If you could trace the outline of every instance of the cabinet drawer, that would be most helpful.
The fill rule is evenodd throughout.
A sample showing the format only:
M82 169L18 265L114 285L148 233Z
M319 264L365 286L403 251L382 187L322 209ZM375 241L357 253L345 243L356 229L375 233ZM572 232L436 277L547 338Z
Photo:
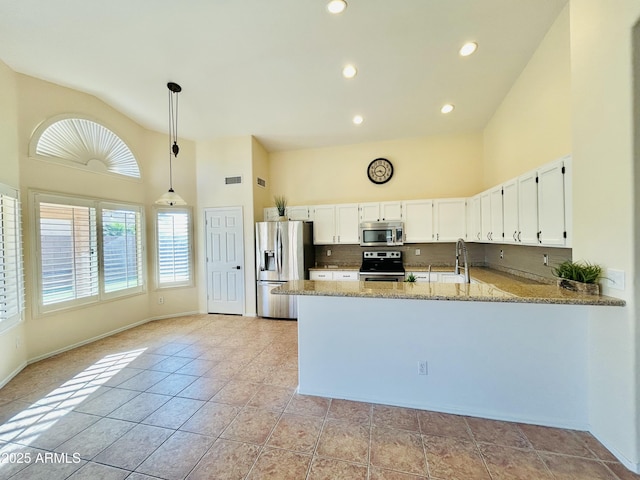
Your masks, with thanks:
M355 281L359 280L359 272L355 271L335 271L337 272L333 272L333 279L339 281L348 281L352 280Z
M333 280L333 276L334 272L330 271L310 271L310 280Z

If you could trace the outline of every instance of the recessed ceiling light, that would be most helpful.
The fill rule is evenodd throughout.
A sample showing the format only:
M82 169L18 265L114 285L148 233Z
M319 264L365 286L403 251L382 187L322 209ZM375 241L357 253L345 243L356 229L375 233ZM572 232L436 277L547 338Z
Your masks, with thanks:
M352 120L355 125L359 125L363 123L364 120L362 116L360 115L355 115Z
M441 113L446 114L447 114L453 111L455 107L455 106L451 104L444 104L441 109Z
M472 54L476 51L478 47L477 43L473 42L468 42L463 45L459 51L460 56L468 56Z
M345 78L349 79L355 77L357 73L357 71L356 67L350 64L348 64L343 68L342 73Z
M327 8L329 12L333 14L337 14L341 13L346 9L347 5L346 1L344 0L330 0L327 5Z

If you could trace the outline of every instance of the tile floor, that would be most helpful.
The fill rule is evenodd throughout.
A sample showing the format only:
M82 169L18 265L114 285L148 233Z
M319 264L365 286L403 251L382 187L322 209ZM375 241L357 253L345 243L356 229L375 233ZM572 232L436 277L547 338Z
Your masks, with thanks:
M628 471L588 433L510 423L352 401L297 395L297 323L218 315L201 315L153 322L30 365L0 391L0 479L160 479L399 480L627 480L640 478Z

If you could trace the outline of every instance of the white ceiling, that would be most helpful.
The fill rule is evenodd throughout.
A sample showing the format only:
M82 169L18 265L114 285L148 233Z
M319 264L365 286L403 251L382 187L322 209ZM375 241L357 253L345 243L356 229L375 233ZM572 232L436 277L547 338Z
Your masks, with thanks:
M111 0L102 3L95 0L0 0L0 59L16 71L95 95L146 127L163 132L168 131L167 81L174 81L184 87L179 100L179 137L201 140L224 136L255 135L269 152L449 133L475 131L483 128L568 0L348 0L349 6L341 15L329 15L322 0ZM461 59L456 52L466 40L480 43L476 55ZM341 77L342 66L349 61L356 65L360 74L350 81ZM457 109L447 117L439 113L442 103L454 103ZM365 116L364 124L355 127L350 120L356 112Z

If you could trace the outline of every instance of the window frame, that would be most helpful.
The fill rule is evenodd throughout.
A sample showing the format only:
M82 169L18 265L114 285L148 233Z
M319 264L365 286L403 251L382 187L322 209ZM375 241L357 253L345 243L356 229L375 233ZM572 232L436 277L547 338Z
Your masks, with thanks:
M4 303L9 304L15 301L15 312L4 317L0 316L0 333L4 332L24 321L24 301L25 295L24 288L24 264L22 240L21 205L19 190L4 184L0 183L0 199L6 197L12 200L13 205L12 212L8 213L14 217L8 220L15 226L10 230L5 228L4 215L0 215L0 235L4 238L9 233L8 241L3 241L0 245L6 246L8 244L14 247L14 255L4 258L5 248L0 248L0 265L6 265L6 258L15 260L8 265L13 268L13 278L16 282L15 289L12 289L13 295ZM4 209L4 200L0 204L0 208Z
M33 298L34 310L40 316L97 304L107 301L146 293L147 287L147 271L144 206L138 204L101 199L38 191L32 191L31 197L34 239L32 243L33 264L34 280L34 294ZM97 253L97 293L83 297L51 303L45 305L43 299L43 265L40 223L40 206L43 202L65 206L76 206L87 207L95 209L95 230ZM104 230L103 226L102 213L104 209L133 211L139 213L137 227L139 235L139 258L141 269L140 276L141 284L111 292L105 292Z
M154 206L155 259L154 257L155 277L156 286L157 290L170 288L191 287L195 286L194 233L194 219L192 207L187 206L175 207L177 206L170 207ZM188 257L189 279L183 281L165 282L161 282L160 275L160 234L159 229L160 225L159 218L159 213L175 213L177 212L186 213L188 221L187 231L189 236L188 241Z

